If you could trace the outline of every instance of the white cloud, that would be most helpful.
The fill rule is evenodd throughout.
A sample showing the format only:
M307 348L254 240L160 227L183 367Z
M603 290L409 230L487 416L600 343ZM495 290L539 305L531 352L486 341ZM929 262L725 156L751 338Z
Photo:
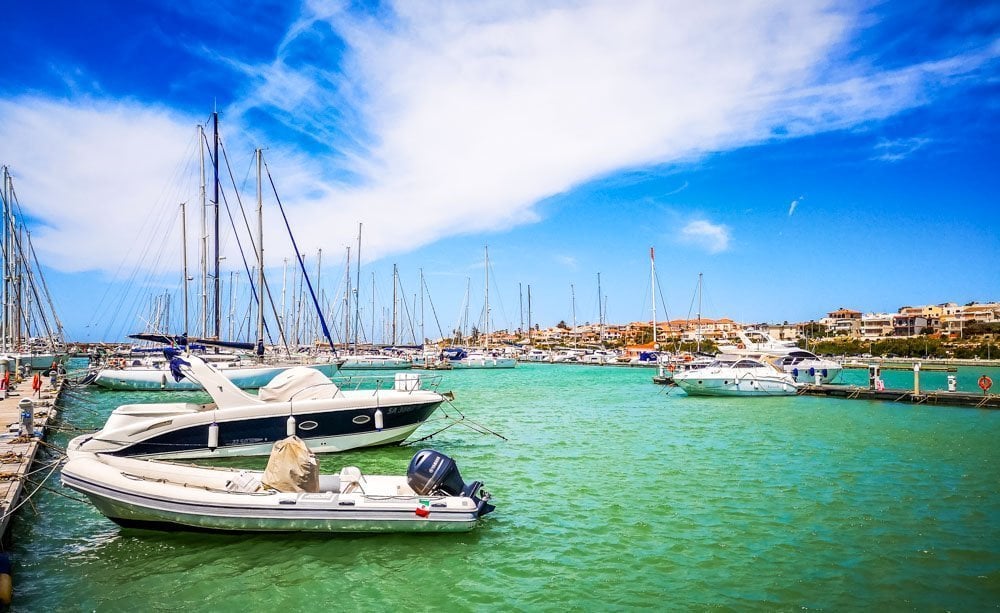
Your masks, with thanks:
M798 206L801 201L804 200L804 196L801 196L795 199L790 203L788 212L788 216L790 216L794 213Z
M260 64L203 54L244 77L243 96L222 112L231 155L247 159L253 144L270 147L266 154L301 247L334 250L354 242L358 221L365 223L364 258L368 260L405 251L454 234L501 230L537 220L536 202L617 170L684 161L785 135L807 134L880 118L927 101L929 88L972 73L997 55L998 49L883 73L840 64L857 18L835 2L766 2L703 4L653 0L623 3L597 1L400 3L376 16L352 14L339 3L312 2L286 33L273 59ZM196 119L137 102L59 101L23 97L0 102L0 130L10 151L16 151L22 196L31 195L32 212L48 222L38 246L66 270L115 269L134 248L128 237L139 236L151 213L190 198L190 185L174 192L172 174L189 154ZM689 225L692 239L717 251L728 247L728 232L723 226ZM268 262L282 258L286 242L268 239ZM344 57L328 37L331 27L347 43ZM266 115L269 128L255 119Z
M180 164L195 147L195 120L165 109L136 104L80 100L71 105L61 101L27 97L0 102L0 131L17 160L10 164L19 201L26 214L45 221L33 231L33 242L43 263L71 272L94 269L112 270L129 257L138 258L152 245L137 242L139 232L144 228L142 241L161 240L168 231L179 237L179 203L189 199L191 191L164 191ZM176 227L151 227L165 217L178 220ZM175 246L173 260L170 264L179 267L180 251ZM159 212L169 208L169 215L161 216Z
M900 161L906 158L929 143L931 139L914 137L912 138L890 140L882 140L874 146L878 154L872 159L888 162L895 162Z
M713 223L703 220L695 220L688 223L681 231L680 240L685 243L695 245L706 250L711 253L718 253L728 250L730 239L730 231L727 226Z

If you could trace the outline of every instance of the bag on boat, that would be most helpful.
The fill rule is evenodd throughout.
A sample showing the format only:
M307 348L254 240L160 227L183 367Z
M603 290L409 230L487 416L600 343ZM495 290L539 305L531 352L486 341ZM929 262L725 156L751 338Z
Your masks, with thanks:
M277 442L274 445L262 478L263 485L283 492L319 492L319 469L317 459L304 442L298 436L292 436Z

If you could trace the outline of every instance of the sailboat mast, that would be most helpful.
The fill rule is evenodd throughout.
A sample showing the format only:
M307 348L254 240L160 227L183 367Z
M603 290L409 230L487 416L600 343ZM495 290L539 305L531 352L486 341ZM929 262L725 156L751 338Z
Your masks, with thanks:
M524 325L524 307L522 289L522 285L519 281L519 308L520 320L519 335L523 335Z
M398 296L397 292L398 282L398 269L396 263L393 266L393 301L392 310L391 333L391 338L393 347L397 344L397 314Z
M349 348L351 336L350 335L351 309L351 259L350 255L351 247L347 245L346 250L345 281L344 304L344 347L345 353Z
M360 291L360 273L361 251L362 229L362 223L359 222L358 239L358 244L356 258L356 292ZM355 298L355 307L354 346L354 350L357 354L358 332L358 328L360 325L360 309L359 300ZM372 341L374 345L374 322L372 332L373 336ZM373 305L374 303L374 280L373 282Z
M2 337L0 343L4 352L8 351L8 343L10 314L8 297L10 291L9 284L10 278L9 271L10 255L8 226L9 212L8 167L3 165L3 183L1 195L3 200L2 221L2 254L3 262L2 303Z
M422 268L419 269L420 277L420 321L421 337L420 344L422 345L426 342L425 321L424 296L424 281Z
M213 160L214 180L214 203L213 207L214 215L214 277L213 281L214 321L213 335L215 339L220 339L221 306L220 301L220 239L219 234L220 226L219 203L219 154L218 113L213 111L213 124L214 146ZM260 288L261 294L264 288Z
M321 288L322 254L322 248L319 247L317 257L317 274L316 293L320 300L320 304L324 304L323 295ZM317 319L318 313L310 318L313 323L311 327L311 333L314 338L318 337L320 333L317 328L318 323Z
M489 270L488 245L484 245L485 257L485 320L484 324L485 328L484 345L487 349L489 344L490 317L489 296Z
M257 198L258 232L257 240L258 252L258 307L257 330L257 352L262 355L264 339L264 265L263 226L262 183L262 152L259 147L256 151L257 165ZM218 259L215 266L218 275Z
M699 273L698 282L698 305L697 320L696 351L700 351L700 347L702 335L701 313L702 307L702 285L703 273Z
M531 309L531 288L530 283L527 287L527 294L528 316L528 332L529 346L532 341L532 332Z
M578 346L577 345L577 324L575 306L575 288L573 284L571 284L571 305L573 328L574 347Z
M652 298L652 336L653 348L656 349L657 340L656 311L656 284L654 248L651 245L650 250L651 276Z
M188 333L189 319L189 288L188 259L186 237L186 203L180 203L181 212L183 267L183 296L184 306L183 304L184 320L183 335L186 337Z
M207 266L208 256L207 206L206 184L205 167L205 144L204 127L199 124L199 134L202 145L200 149L200 183L201 225L200 252L201 286L201 311L202 317L201 336L208 337L208 290L207 286L208 272Z
M603 301L600 278L600 272L597 273L598 296L599 318L599 341L603 348L604 334L604 322Z

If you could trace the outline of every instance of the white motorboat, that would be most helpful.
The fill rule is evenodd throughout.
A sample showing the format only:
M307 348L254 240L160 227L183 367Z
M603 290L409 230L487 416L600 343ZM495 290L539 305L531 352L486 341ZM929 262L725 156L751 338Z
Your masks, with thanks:
M400 443L420 426L446 398L435 390L422 388L436 379L415 373L395 373L392 380L361 378L360 383L351 379L355 389L344 389L315 369L299 367L286 370L253 395L241 390L221 373L194 355L182 354L172 358L173 369L183 376L199 380L214 401L207 404L185 402L123 405L115 409L101 430L93 434L80 435L69 442L68 453L80 451L157 458L204 458L268 454L274 442L288 435L297 434L316 452L336 452L359 447Z
M469 351L459 348L449 348L442 351L442 353L454 369L508 369L516 367L516 359L502 356L494 352L488 352L476 350Z
M619 357L617 353L610 350L596 350L579 357L578 361L581 363L590 364L608 364L617 363Z
M834 382L844 367L838 362L817 356L813 353L802 349L796 349L784 355L777 356L773 361L775 365L793 376L798 383L816 383L819 376L819 383L825 384Z
M793 395L798 391L793 377L768 362L747 357L730 355L720 355L714 362L702 368L677 372L673 373L673 382L684 390L688 395L717 396L760 396Z
M817 373L820 377L820 384L832 383L842 371L842 365L836 361L820 357L804 349L799 348L794 341L776 340L763 330L749 329L739 333L738 343L718 344L721 353L754 357L775 356L774 365L791 374L796 381L802 383L815 383Z
M403 370L411 368L413 363L410 359L403 357L380 354L347 355L340 367L343 370Z
M281 454L273 454L265 471L250 471L233 468L215 468L87 453L73 455L62 469L62 484L87 496L100 512L121 526L153 529L274 532L452 532L473 530L480 517L492 511L491 497L477 480L466 485L452 459L433 450L421 450L412 458L406 476L365 475L356 467L343 467L339 474L319 475L314 456L305 474L297 474L294 480L279 477L301 469L299 459L281 464ZM295 441L282 441L275 445L276 453L283 442L292 447Z

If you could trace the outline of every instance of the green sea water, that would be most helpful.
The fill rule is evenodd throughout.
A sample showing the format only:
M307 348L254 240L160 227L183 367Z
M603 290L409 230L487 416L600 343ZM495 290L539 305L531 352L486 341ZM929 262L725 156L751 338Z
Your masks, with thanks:
M402 473L415 450L429 445L455 458L465 480L481 479L494 494L497 510L467 534L339 536L227 535L123 530L89 506L55 493L72 494L52 480L18 516L13 526L14 611L255 611L259 610L538 611L571 610L935 610L980 611L1000 606L1000 412L806 397L760 398L691 398L679 390L653 385L649 369L522 364L512 371L446 371L442 387L457 393L450 417L460 414L507 437L503 440L457 425L416 446L357 451L320 458L326 472L351 463L370 473ZM98 427L114 407L125 402L167 400L170 396L74 389L64 397L64 423L82 427ZM1000 382L999 370L961 369L959 389L972 390L983 372ZM921 373L923 389L944 389L946 373ZM888 387L910 387L912 372L886 372ZM421 427L414 438L429 435L448 424L440 418ZM865 371L844 372L847 382L866 383ZM49 441L64 444L69 435L56 433Z

